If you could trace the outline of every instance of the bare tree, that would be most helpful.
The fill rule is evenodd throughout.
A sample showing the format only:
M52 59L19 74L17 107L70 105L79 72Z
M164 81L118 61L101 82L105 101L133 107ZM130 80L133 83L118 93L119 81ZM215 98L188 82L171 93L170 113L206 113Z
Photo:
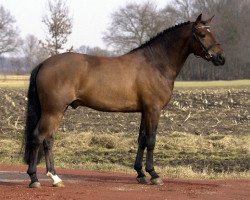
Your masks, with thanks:
M167 21L166 24L170 25L168 26L172 26L174 25L179 23L177 22L183 22L183 18L179 16L181 15L180 14L178 10L171 4L167 5L166 6L166 7L161 10L161 14L165 21Z
M19 46L20 42L19 36L18 35L18 31L16 27L14 25L15 21L14 17L10 14L10 12L3 8L5 7L1 6L0 7L0 55L4 53L13 52Z
M196 1L190 0L174 0L172 4L174 5L174 9L175 8L178 15L179 21L186 21L191 20L193 12L193 3Z
M27 35L23 42L22 48L22 52L24 56L26 67L30 72L33 68L34 67L45 59L49 57L49 53L46 49L42 47L41 41L40 41L33 35Z
M220 14L221 11L226 10L225 7L226 6L231 3L227 0L195 0L197 1L193 2L193 7L194 13L199 14L199 13L203 13L203 15L207 17L212 15L216 15ZM237 4L237 1L233 1L236 2Z
M42 21L45 25L47 29L48 33L47 36L46 41L44 44L50 51L51 55L59 54L59 50L62 50L67 41L69 35L71 34L72 30L72 19L69 15L69 8L66 4L66 0L57 0L53 1L49 0L48 3L48 8L47 12L43 17Z
M104 35L103 39L107 46L111 46L116 51L119 53L123 53L128 51L143 44L145 41L154 36L161 31L167 27L166 23L167 21L161 15L157 7L154 3L148 1L142 4L132 3L128 4L111 14L111 22Z

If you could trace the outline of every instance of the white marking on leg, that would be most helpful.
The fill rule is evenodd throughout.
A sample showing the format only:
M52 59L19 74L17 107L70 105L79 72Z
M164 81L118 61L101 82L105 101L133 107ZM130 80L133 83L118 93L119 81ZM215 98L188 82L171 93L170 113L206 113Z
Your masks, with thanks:
M45 174L53 180L53 183L54 185L60 182L62 182L62 180L56 175L51 174L53 173L47 172L47 174Z

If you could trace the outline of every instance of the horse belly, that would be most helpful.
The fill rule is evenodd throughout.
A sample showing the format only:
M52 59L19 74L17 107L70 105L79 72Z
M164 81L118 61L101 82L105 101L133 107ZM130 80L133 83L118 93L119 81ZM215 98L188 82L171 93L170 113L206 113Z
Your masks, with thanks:
M122 112L135 112L141 110L138 99L136 94L134 94L131 92L127 92L123 90L117 91L115 91L109 88L103 89L97 89L97 88L86 92L82 95L80 96L79 100L81 103L81 105L85 106L101 111Z

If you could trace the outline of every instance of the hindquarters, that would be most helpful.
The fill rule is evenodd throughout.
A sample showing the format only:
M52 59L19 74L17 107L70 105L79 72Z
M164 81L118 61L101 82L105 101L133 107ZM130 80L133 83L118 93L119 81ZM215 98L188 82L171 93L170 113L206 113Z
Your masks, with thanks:
M53 136L55 132L59 126L60 121L67 106L65 99L61 92L62 90L57 91L55 87L55 83L51 75L47 74L46 66L48 66L46 62L41 64L32 71L28 93L28 100L27 113L25 134L25 151L24 158L25 162L29 165L27 172L29 174L31 181L29 187L41 187L37 177L37 166L43 154L45 157L47 171L55 175L54 164L52 150L54 138ZM58 78L55 75L54 78Z
M41 82L38 82L39 73L44 64L39 64L32 72L30 78L30 83L27 96L28 98L26 118L26 122L24 134L24 159L25 163L29 164L33 161L32 155L35 149L37 149L38 153L36 162L38 163L43 155L43 149L42 144L44 139L51 137L59 125L59 122L63 114L63 109L58 108L58 102L60 105L60 99L48 99L52 95L48 95L54 91L49 92L50 88L44 89L48 92L44 92L44 90L39 90L38 85L41 85ZM66 109L66 103L63 108Z
M50 135L52 135L56 128L58 126L56 122L59 121L64 112L67 107L66 94L71 93L62 87L61 87L64 80L59 77L60 72L56 72L61 68L55 63L54 57L51 58L37 66L32 72L30 78L30 82L28 92L28 98L26 119L26 123L24 135L24 148L25 146L24 161L28 164L30 164L33 150L38 148L39 153L37 161L38 163L43 153L42 143L44 139ZM52 72L55 71L56 73Z
M86 69L84 64L78 54L70 54L61 54L50 58L44 62L43 66L37 76L37 85L38 95L40 100L42 112L47 113L55 114L56 113L63 113L70 104L77 99L77 91L82 80L82 77Z

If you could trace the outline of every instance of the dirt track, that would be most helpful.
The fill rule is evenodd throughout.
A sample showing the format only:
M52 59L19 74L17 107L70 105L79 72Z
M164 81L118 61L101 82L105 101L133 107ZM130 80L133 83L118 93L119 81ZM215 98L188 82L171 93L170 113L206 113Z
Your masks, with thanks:
M134 176L132 175L108 172L77 170L71 170L59 169L58 173L63 180L66 186L65 188L53 188L51 182L47 177L43 175L45 171L43 168L39 168L39 176L42 186L40 189L33 189L27 188L29 181L29 179L25 172L26 170L26 166L6 166L0 165L0 196L6 200L13 199L51 199L49 200L59 199L63 200L80 199L96 200L107 199L112 200L116 199L123 200L141 199L146 200L148 199L153 200L155 199L164 200L200 199L205 200L207 199L226 200L230 199L245 200L249 199L250 195L250 180L227 180L205 181L166 179L164 180L165 184L163 186L141 185L137 184Z

